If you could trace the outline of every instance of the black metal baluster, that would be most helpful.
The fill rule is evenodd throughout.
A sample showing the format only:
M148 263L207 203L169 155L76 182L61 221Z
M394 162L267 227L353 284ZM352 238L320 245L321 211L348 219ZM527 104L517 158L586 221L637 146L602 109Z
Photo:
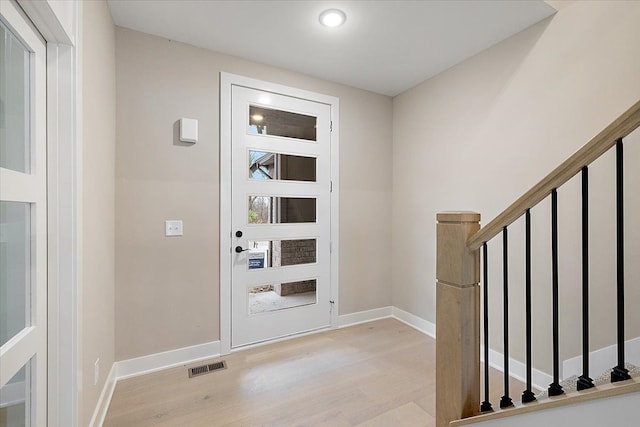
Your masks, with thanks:
M531 333L531 237L530 210L527 208L525 215L525 282L526 300L525 304L526 318L526 389L522 395L522 403L528 403L536 400L536 398L532 391L532 366L531 343L532 334Z
M500 402L500 408L504 408L513 406L512 400L509 396L509 356L508 317L508 240L507 227L503 227L503 232L503 323L504 343L504 347L503 351L504 355L504 389L505 393Z
M582 167L582 315L583 337L583 374L578 378L577 385L577 390L584 390L594 387L593 381L589 376L589 302L588 295L589 273L588 238L588 231L589 227L588 218L588 166Z
M611 373L611 382L616 382L630 379L629 371L625 368L624 317L624 244L623 181L623 150L622 137L616 141L616 205L617 227L617 340L618 364L613 369Z
M484 323L483 327L484 331L484 385L485 399L481 405L481 412L493 411L492 405L489 400L489 337L488 333L489 329L488 316L488 260L487 243L484 241L483 246L483 283L484 287L483 292L484 308L483 306L484 316Z
M552 309L553 323L553 383L548 387L548 396L556 396L565 393L559 383L559 329L558 272L558 235L557 212L557 190L553 189L551 193L552 199L552 295L553 305Z

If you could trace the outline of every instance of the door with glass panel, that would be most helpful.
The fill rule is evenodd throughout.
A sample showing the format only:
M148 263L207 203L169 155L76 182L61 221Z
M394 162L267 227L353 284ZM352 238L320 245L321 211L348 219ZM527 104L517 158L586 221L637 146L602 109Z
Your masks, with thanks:
M232 319L231 348L330 326L330 143L331 136L330 105L234 85L231 92L232 106L231 128L232 182Z
M0 427L46 425L47 391L47 326L46 175L46 70L45 44L14 2L2 0L0 4Z

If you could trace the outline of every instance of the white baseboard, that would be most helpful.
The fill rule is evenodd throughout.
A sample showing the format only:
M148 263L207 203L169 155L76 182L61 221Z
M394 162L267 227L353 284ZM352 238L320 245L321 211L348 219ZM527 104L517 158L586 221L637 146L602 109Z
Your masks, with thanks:
M115 388L117 379L116 376L116 363L114 363L111 368L104 385L99 399L88 427L100 427L103 425Z
M607 371L610 371L613 367L617 365L617 346L614 345L590 352L589 359L590 377L595 378ZM630 363L640 367L640 337L638 337L625 341L625 360ZM575 375L582 376L582 356L577 356L562 362L562 378L566 378Z
M220 341L206 343L177 349L126 360L122 361L116 362L116 379L120 380L150 373L202 360L216 357L220 355Z
M553 376L545 372L534 368L532 370L532 387L542 390L546 390L548 386L553 380ZM514 378L522 382L526 382L526 364L512 358L509 358L509 376ZM502 353L489 349L489 365L500 372L504 372L504 356ZM484 346L481 346L481 361L484 361Z
M435 339L435 324L425 320L415 315L393 306L379 308L338 316L338 327L342 328L386 318L394 318Z
M430 322L419 317L415 315L405 311L394 306L392 309L392 317L435 339L436 333L436 327L434 323Z
M376 320L392 317L393 309L392 305L385 307L369 310L343 315L338 316L338 323L337 327L340 328L351 326Z

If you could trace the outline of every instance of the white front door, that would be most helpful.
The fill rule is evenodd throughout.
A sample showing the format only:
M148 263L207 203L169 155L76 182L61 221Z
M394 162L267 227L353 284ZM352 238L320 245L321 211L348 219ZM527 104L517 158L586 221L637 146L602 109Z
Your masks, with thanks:
M47 396L47 275L46 110L46 67L45 44L13 1L0 1L0 426L46 426Z
M231 348L237 347L330 326L331 314L331 105L254 88L231 85L231 250Z

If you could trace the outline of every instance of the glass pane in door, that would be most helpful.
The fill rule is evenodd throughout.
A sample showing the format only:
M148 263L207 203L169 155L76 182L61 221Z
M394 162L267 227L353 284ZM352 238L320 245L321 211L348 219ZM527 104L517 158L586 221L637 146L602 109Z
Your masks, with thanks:
M31 409L30 405L31 383L30 367L31 363L30 361L17 372L0 390L0 427L23 427L31 425L29 424Z
M30 203L0 201L0 346L4 344L28 325L30 288L31 250Z
M317 158L311 157L249 150L249 178L256 180L268 181L272 180L295 181L305 181L316 182L316 166Z
M317 283L317 279L310 279L291 282L261 285L253 287L248 290L249 294L248 302L249 306L249 314L253 315L315 304L317 301L316 287Z
M0 20L0 167L23 173L29 173L30 160L29 133L30 125L29 121L30 101L29 87L30 79L30 53Z
M274 224L297 223L312 223L316 222L316 198L292 197L264 196L249 196L248 219L248 224Z
M317 141L317 117L291 112L251 105L249 108L249 116L248 133L258 135L268 135L300 139L308 141Z
M247 246L248 250L247 255L247 268L250 270L257 270L274 267L295 266L295 265L312 264L317 262L317 239L290 239L288 240L279 240L249 241Z

